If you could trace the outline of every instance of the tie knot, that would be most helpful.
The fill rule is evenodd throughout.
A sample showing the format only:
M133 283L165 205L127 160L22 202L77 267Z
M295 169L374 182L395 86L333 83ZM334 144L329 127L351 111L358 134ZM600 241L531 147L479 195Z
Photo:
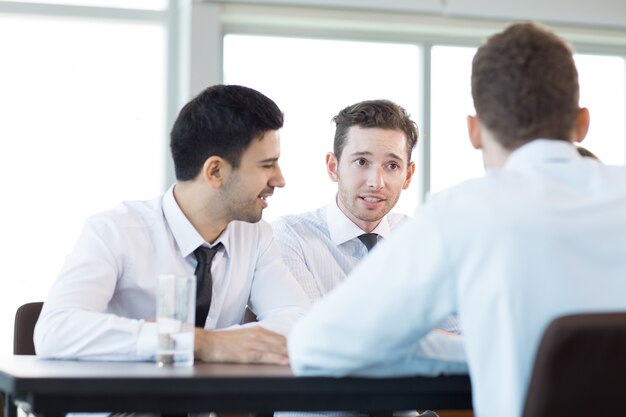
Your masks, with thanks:
M197 260L198 264L210 264L213 258L222 245L221 242L213 247L209 248L210 247L201 246L194 250L194 254Z
M370 251L378 242L378 234L374 233L367 233L363 234L358 237L361 242L365 245L368 251Z

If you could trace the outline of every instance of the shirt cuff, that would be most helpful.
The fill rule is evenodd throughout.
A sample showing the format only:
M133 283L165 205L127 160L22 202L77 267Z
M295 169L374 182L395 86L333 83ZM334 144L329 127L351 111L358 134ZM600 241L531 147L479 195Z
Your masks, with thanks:
M157 340L157 324L152 322L143 322L140 326L137 341L137 356L146 360L156 360Z

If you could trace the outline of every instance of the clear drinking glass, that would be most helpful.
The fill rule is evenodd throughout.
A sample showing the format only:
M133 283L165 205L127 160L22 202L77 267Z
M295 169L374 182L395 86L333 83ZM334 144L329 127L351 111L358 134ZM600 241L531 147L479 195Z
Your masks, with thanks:
M192 366L194 361L194 340L195 312L196 280L194 275L183 276L177 275L159 275L157 289L157 325L158 331L157 362L159 366L173 365L178 366Z

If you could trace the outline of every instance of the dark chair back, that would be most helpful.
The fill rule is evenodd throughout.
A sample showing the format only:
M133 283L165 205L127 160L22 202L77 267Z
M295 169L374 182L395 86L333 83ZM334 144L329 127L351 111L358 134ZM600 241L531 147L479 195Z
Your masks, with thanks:
M596 313L569 315L558 318L548 326L538 348L527 393L523 417L588 416L594 415L607 416L626 416L626 312L618 313Z
M35 351L33 339L34 328L40 314L44 302L33 302L22 305L17 309L15 317L14 330L14 342L13 353L16 355L34 355Z
M243 320L242 320L241 324L252 323L250 322L255 322L257 321L257 317L256 316L249 308L250 307L246 307Z

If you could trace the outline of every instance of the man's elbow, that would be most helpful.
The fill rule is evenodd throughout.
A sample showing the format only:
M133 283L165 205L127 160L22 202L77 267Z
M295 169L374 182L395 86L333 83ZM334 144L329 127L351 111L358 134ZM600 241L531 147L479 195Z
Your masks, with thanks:
M288 351L290 364L293 374L299 376L334 375L332 371L321 364L316 362L313 358L315 357L310 350L310 348L302 338L292 332L288 338Z
M64 335L62 323L65 320L61 317L55 317L49 315L40 317L35 327L34 332L33 339L36 355L45 359L69 359L70 357L64 351L64 345L69 339Z
M58 346L55 342L54 332L49 331L48 327L49 327L48 323L44 320L40 319L37 323L34 331L33 340L35 351L37 356L47 359L53 358L57 358L58 356L57 348Z

